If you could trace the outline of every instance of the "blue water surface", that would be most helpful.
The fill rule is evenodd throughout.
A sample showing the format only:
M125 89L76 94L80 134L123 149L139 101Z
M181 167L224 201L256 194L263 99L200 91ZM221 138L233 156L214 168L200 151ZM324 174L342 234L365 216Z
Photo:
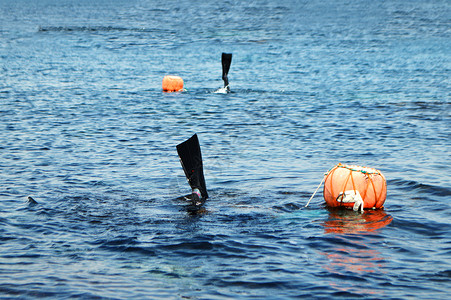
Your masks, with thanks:
M450 95L451 3L445 0L315 1L61 0L0 0L0 298L201 299L289 299L293 298L444 299L451 293L451 138ZM387 178L388 193L384 210L359 212L326 210L320 189L308 207L304 207L322 179L324 173L339 162L378 168ZM174 146L197 133L202 147L205 175L210 196L203 209L194 214L180 197L190 192ZM229 76L231 94L214 94L221 85L221 52L234 53ZM164 75L179 75L185 80L185 93L162 93L161 84ZM31 195L39 204L26 203Z

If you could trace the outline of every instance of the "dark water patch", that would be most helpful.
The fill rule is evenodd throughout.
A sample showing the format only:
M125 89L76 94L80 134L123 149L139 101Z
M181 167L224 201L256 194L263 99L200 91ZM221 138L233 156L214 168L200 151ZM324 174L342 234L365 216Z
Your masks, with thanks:
M60 292L44 291L40 290L45 286L43 284L35 283L29 283L25 284L0 284L0 292L5 296L13 296L15 297L20 296L36 298L40 298L53 297L57 296Z
M180 243L168 245L163 245L159 247L164 252L169 252L173 254L181 255L185 257L200 257L209 258L213 257L236 258L240 258L244 259L249 257L246 254L245 246L238 244L240 243L226 242L217 242L197 241L193 240L193 241L180 242Z
M136 245L137 243L136 238L132 237L124 237L120 238L116 238L112 240L99 240L95 241L95 244L98 244L102 246L113 246L132 245Z
M301 205L298 203L287 203L282 206L274 206L273 209L288 212L292 212L303 208L303 205Z
M11 236L1 236L0 239L0 243L6 242L17 239L17 237Z
M99 249L122 253L125 255L134 254L136 254L143 257L151 257L155 256L157 252L154 249L147 247L131 246L123 245L101 245Z
M308 237L307 239L309 246L315 249L320 250L324 247L324 245L332 246L339 245L337 246L349 247L359 249L368 249L367 245L361 244L357 244L352 240L347 240L346 237L341 237L325 236L323 237Z
M115 26L41 26L38 28L38 32L124 32L122 31L133 32L153 33L155 32L160 33L175 34L175 31L170 31L165 29L157 28L131 28Z
M332 274L327 274L323 272L322 274L318 274L317 277L321 278L322 277L330 277L338 281L343 280L357 282L367 282L368 280L363 276L355 276L351 274L342 274L332 272ZM336 294L340 294L338 293L333 293Z
M170 278L179 279L183 277L181 274L174 272L170 272L158 269L148 270L147 272L154 275L161 276L168 278Z
M245 299L284 298L446 299L449 293L446 283L450 262L449 191L448 119L448 57L446 29L448 5L446 1L408 3L398 0L369 3L365 1L257 3L253 1L216 2L168 1L161 8L148 1L56 1L0 0L1 45L0 114L4 130L0 130L3 189L0 193L0 286L10 298L38 298L50 292L50 298L240 298ZM359 212L326 210L320 189L308 208L304 206L326 171L339 162L379 167L389 181L385 210ZM187 203L176 199L190 192L174 146L195 132L199 134L210 197L201 211L192 214ZM222 85L220 52L234 53L229 76L232 93L214 94ZM180 93L162 93L161 80L167 74L181 75L188 91ZM27 206L25 196L30 195L40 204Z
M426 184L419 182L408 180L394 179L388 180L388 184L393 184L397 186L401 190L411 191L413 193L419 193L427 195L432 195L442 197L451 196L451 189L443 186L437 186Z
M243 281L239 280L228 280L216 278L213 278L209 284L220 287L238 287L248 289L278 289L282 290L291 284L283 281L270 281L266 280L262 277L263 278L257 278L254 280Z
M451 224L441 223L437 221L432 221L426 222L426 218L403 218L397 217L399 218L395 218L392 225L400 230L407 231L425 236L429 238L438 238L442 237L448 233L451 228Z
M451 270L443 270L445 271L441 271L431 274L423 274L423 276L426 280L430 280L440 282L447 282L449 283L451 279Z

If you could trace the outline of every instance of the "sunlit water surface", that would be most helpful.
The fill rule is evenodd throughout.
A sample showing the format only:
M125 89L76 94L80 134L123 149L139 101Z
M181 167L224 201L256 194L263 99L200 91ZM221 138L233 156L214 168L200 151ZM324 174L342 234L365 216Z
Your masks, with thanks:
M450 1L166 1L124 0L100 1L74 0L53 1L1 0L0 5L0 175L0 296L6 298L190 298L194 299L237 298L292 298L445 299L451 292L451 276L450 41ZM375 167L387 177L388 194L384 210L359 213L348 211L328 211L319 190L309 207L303 208L327 171L339 162ZM210 197L203 209L194 215L178 197L190 192L174 147L195 133L199 135ZM234 53L229 77L232 94L213 93L222 86L220 53ZM170 74L184 78L186 93L162 93L162 76ZM32 196L39 204L27 204L27 196Z

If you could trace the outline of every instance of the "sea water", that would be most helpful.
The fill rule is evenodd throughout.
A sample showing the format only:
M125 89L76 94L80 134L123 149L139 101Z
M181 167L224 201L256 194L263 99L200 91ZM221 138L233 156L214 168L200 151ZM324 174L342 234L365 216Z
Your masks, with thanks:
M451 6L449 0L421 1L273 1L29 0L0 0L0 298L92 298L237 299L286 298L445 299L451 292L450 42ZM304 207L327 171L338 163L355 164L379 169L387 179L388 192L384 210L363 212L327 210L320 189L308 207ZM191 192L174 147L197 132L202 150L205 175L210 196L203 208L194 214L180 197ZM215 94L222 85L221 52L234 53L229 74L231 93ZM160 85L165 74L184 78L186 92L163 93ZM39 204L26 203L29 195Z

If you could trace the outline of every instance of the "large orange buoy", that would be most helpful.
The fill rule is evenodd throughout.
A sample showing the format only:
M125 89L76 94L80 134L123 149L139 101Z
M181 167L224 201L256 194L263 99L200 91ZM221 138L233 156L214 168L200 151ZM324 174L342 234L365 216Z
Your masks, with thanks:
M357 211L360 207L361 212L363 209L382 208L385 201L387 190L385 177L381 172L373 168L363 167L359 166L338 164L329 171L326 175L323 194L327 205L331 207L350 207Z
M167 75L165 76L164 76L162 84L163 91L168 92L173 92L182 91L183 89L183 80L182 78L178 76Z

